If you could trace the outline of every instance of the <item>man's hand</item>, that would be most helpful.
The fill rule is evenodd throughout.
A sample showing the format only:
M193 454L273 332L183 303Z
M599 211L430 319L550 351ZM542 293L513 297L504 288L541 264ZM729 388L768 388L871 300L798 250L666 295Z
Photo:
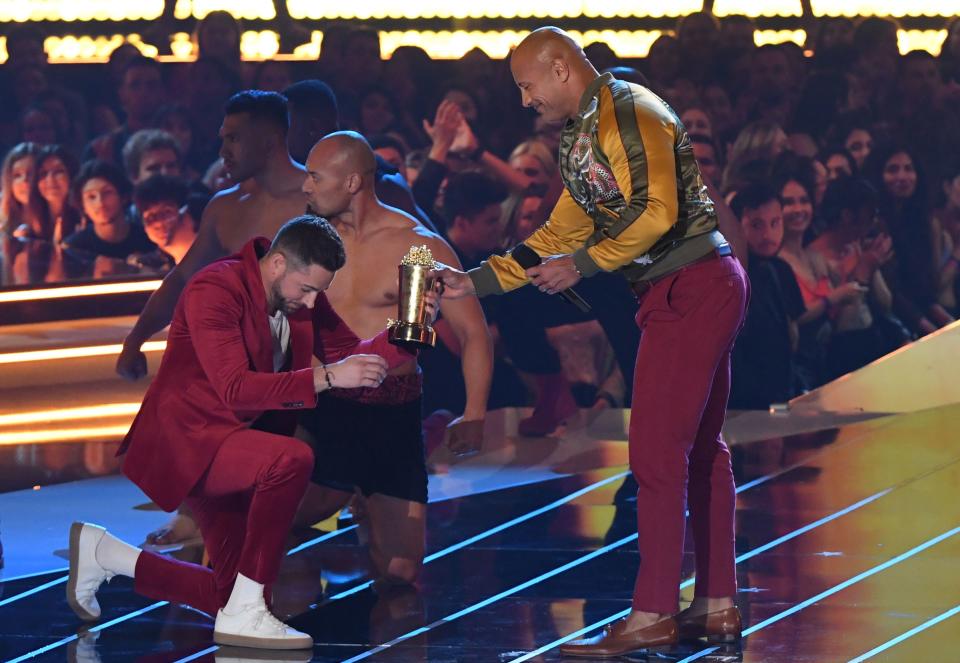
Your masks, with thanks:
M427 316L427 324L431 324L436 321L439 312L440 298L443 287L441 282L437 280L433 288L424 294L424 303Z
M129 340L124 342L122 350L117 360L116 367L117 373L126 380L135 381L146 375L147 371L147 363L145 355L140 349L140 344L131 343Z
M540 265L527 269L525 273L534 285L547 294L555 294L573 286L581 280L581 276L577 271L571 254L546 258Z
M314 385L320 387L319 391L328 388L326 374L329 374L330 382L334 388L344 388L379 387L386 376L388 367L386 360L378 355L359 354L350 356L336 363L314 368Z
M460 457L472 455L480 451L483 443L484 420L482 418L474 420L466 420L461 416L451 422L447 427L450 433L447 445L450 451Z
M477 294L472 280L467 273L441 263L436 263L435 269L430 272L430 275L436 277L443 286L440 293L442 298L451 299L457 299Z

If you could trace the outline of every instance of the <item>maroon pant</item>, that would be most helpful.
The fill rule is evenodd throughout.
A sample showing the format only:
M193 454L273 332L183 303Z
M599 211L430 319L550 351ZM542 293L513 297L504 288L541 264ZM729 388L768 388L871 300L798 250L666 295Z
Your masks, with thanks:
M293 438L250 429L233 433L223 442L206 473L186 499L199 524L212 569L144 551L139 557L135 571L135 591L147 597L186 604L214 615L228 600L238 573L267 586L275 581L282 558L284 543L313 469L314 457L309 446Z
M640 307L636 319L642 333L636 363L629 435L629 464L639 486L637 504L640 565L634 591L633 608L644 612L675 613L677 609L688 496L696 554L696 595L702 597L734 597L736 590L734 551L735 489L729 451L720 435L729 393L731 348L743 321L750 289L747 278L737 259L726 257L692 264L655 282L639 299Z

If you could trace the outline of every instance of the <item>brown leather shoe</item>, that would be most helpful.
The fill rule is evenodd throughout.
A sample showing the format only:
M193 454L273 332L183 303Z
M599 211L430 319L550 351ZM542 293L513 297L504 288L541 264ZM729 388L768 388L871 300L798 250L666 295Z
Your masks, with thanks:
M704 638L713 643L731 643L739 641L741 637L742 625L740 613L737 606L699 615L689 615L689 608L677 614L675 619L679 627L680 639L687 641Z
M577 657L611 658L642 649L656 651L668 648L678 643L679 635L677 623L674 618L670 617L644 628L624 633L626 625L626 617L605 627L602 633L592 638L573 641L560 646L561 655Z

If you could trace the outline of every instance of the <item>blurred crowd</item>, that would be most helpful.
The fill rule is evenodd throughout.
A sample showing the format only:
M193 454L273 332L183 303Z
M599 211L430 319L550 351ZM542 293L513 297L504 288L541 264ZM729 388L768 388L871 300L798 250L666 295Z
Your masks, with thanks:
M5 156L0 177L3 284L10 285L164 272L184 257L197 233L209 198L244 179L219 133L225 104L240 89L283 92L291 115L290 146L308 144L337 128L357 130L371 141L384 171L410 192L421 220L445 236L467 268L521 241L545 220L561 189L557 163L559 131L522 106L506 60L498 62L476 48L457 61L435 61L418 47L400 47L384 60L377 33L358 25L330 24L317 62L241 61L239 23L226 12L213 12L196 25L197 61L160 64L125 43L102 65L51 65L46 62L41 31L21 25L7 34L8 61L0 71L0 149ZM720 212L738 220L745 242L738 255L748 268L753 290L748 318L735 351L732 408L765 408L823 384L955 320L960 232L960 19L951 20L941 54L899 53L896 21L877 17L820 19L805 48L792 43L756 47L751 19L697 13L679 19L674 34L659 37L644 60L622 60L603 42L584 46L597 69L651 88L671 105L689 133L705 182ZM555 390L553 420L564 407L622 405L627 398L636 336L612 337L610 326L562 305L537 311L538 330L516 329L531 305L527 294L483 304L500 349L494 390L504 404L524 402L527 393ZM426 411L458 407L457 339L447 338L431 361L449 371L450 387L427 395ZM594 299L631 317L629 290L621 283L600 280ZM553 350L536 354L542 338Z

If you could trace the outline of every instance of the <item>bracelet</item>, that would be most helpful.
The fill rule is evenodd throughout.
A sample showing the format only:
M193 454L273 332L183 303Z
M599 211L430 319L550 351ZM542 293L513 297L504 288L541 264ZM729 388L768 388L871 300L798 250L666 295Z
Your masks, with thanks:
M325 364L321 364L324 372L325 378L329 390L334 388L332 383L331 376L331 372L327 368Z

